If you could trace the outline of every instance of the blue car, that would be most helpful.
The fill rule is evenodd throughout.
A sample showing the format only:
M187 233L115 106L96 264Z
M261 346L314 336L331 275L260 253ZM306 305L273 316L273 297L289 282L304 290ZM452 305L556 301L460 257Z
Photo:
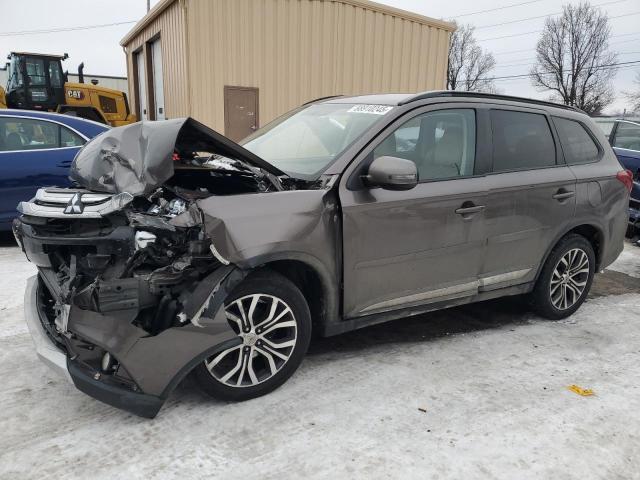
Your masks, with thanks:
M71 183L68 177L69 168L75 155L86 142L109 128L105 125L71 116L42 112L2 109L0 113L0 231L10 230L12 221L17 215L16 207L20 201L27 201L33 197L39 187L50 186L68 187Z
M625 168L632 172L634 181L630 200L629 223L629 233L631 236L639 233L640 223L640 122L625 120L615 120L609 136L609 140L618 158Z

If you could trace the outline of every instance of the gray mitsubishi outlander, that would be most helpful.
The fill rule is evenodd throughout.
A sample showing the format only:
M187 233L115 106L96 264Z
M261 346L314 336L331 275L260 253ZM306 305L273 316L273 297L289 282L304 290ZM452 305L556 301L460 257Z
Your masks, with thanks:
M595 273L612 263L622 250L632 176L621 166L600 129L581 110L545 102L497 95L437 91L411 95L399 94L324 98L300 107L249 136L241 146L190 118L138 123L109 130L87 143L75 158L70 175L77 188L44 188L31 201L21 203L13 231L27 258L39 268L25 292L26 319L40 358L63 373L82 391L106 403L146 417L154 417L177 384L190 373L207 393L225 400L243 400L263 395L283 384L300 365L313 333L327 336L428 311L504 296L522 295L542 318L560 319L575 313L587 296Z

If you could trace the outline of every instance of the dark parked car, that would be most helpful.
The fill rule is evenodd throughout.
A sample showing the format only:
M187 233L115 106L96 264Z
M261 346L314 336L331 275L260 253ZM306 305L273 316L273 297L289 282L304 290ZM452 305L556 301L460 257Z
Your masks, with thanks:
M587 295L595 273L612 263L623 249L631 176L619 163L602 133L586 115L569 107L512 97L451 92L430 92L414 95L381 95L326 99L305 105L254 133L240 146L192 119L145 122L109 130L88 143L75 158L70 175L83 189L41 189L32 201L20 204L21 217L13 224L16 237L39 272L26 290L26 317L40 357L66 374L80 390L107 403L152 418L176 385L191 371L204 390L222 399L241 400L263 395L285 382L300 364L313 333L330 335L431 310L509 295L527 295L534 310L547 319L563 319L577 310Z
M0 110L0 231L11 229L11 222L18 214L16 207L20 201L27 201L33 197L39 187L55 186L66 187L71 186L68 176L71 163L75 155L88 140L108 129L103 125L74 117L44 112L13 110Z
M629 169L633 174L633 188L631 194L629 209L629 232L630 236L636 235L640 226L640 121L616 120L613 124L608 137L611 144L618 158L625 168Z

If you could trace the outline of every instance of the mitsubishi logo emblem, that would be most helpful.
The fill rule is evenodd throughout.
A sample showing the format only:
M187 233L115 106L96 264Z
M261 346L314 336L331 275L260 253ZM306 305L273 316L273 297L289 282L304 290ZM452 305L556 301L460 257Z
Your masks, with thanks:
M81 193L76 193L69 201L64 211L65 214L82 214L84 206L81 200Z

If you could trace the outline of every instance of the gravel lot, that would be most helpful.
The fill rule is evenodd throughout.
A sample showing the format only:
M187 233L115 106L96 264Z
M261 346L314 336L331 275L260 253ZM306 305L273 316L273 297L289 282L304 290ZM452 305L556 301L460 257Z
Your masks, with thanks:
M0 470L0 479L153 479L376 478L625 479L640 477L640 248L629 245L611 269L597 277L590 299L571 319L548 323L523 310L516 300L486 302L373 327L334 338L316 340L300 371L284 386L269 396L232 405L208 399L188 381L177 389L155 420L142 419L102 404L75 390L37 360L23 318L22 295L26 279L35 272L9 237L0 241ZM595 390L594 397L582 397L566 389L571 383Z

